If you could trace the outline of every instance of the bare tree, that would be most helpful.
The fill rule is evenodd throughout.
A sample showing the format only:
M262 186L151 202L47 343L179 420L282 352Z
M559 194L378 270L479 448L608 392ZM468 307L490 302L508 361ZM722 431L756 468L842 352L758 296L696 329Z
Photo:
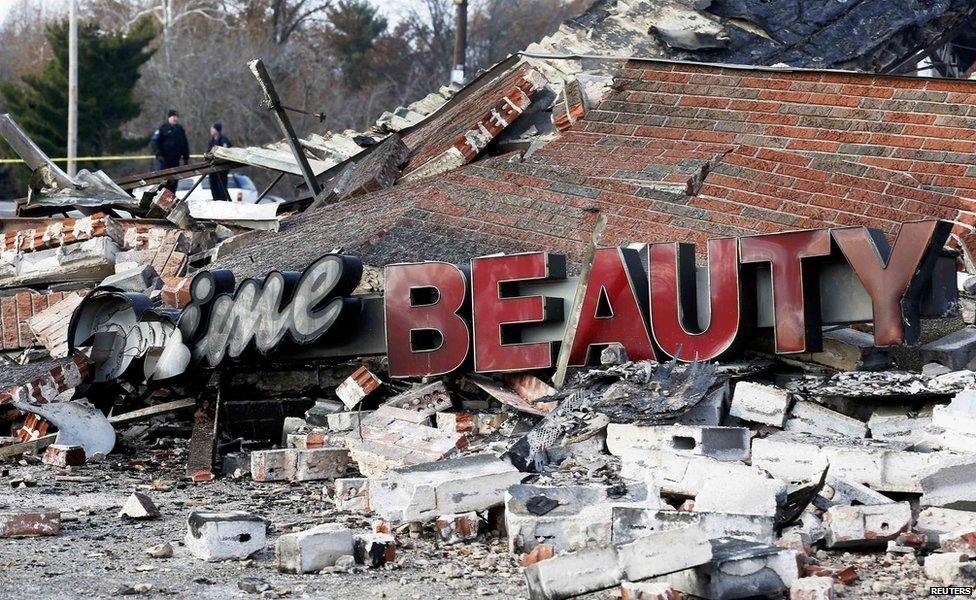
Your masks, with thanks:
M272 41L277 45L286 44L294 33L308 21L324 11L331 5L329 1L290 0L271 0Z

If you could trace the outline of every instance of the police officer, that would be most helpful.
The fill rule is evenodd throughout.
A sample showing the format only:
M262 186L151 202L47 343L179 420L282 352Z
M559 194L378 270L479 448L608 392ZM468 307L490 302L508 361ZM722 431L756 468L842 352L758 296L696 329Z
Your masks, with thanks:
M189 162L189 149L188 140L184 128L179 123L179 114L176 110L170 109L165 122L161 124L153 134L151 140L151 146L155 157L154 170L161 170L179 166L182 159L184 165ZM165 186L175 192L176 181L171 181Z
M226 170L218 173L211 173L208 175L212 197L215 200L230 201L230 197L227 186L228 182L228 174ZM222 132L222 123L218 121L213 123L210 130L207 152L211 152L214 147L231 147L231 142Z

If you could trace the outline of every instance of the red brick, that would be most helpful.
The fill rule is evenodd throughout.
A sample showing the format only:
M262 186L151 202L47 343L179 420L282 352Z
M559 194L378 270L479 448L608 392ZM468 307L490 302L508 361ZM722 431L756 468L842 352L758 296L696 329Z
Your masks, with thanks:
M56 512L0 512L0 538L57 535L60 531L60 514Z

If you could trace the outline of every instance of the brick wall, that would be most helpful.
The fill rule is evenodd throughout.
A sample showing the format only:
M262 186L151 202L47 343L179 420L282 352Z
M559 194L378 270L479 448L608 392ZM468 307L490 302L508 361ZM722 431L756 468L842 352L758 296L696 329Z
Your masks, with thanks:
M0 350L16 350L36 345L34 336L27 324L28 319L61 301L65 296L72 295L72 292L60 292L40 293L29 291L24 291L13 295L0 297Z
M342 246L375 266L397 261L444 260L459 262L481 254L548 248L578 258L600 210L610 218L605 244L671 241L703 242L710 238L816 227L867 225L893 234L901 221L937 217L956 223L953 242L972 250L976 189L976 82L932 80L859 74L721 67L681 63L632 61L616 75L613 94L525 161L515 154L481 159L445 174L357 198L303 216L286 225L280 235L263 237L216 265L254 276L279 267L300 268L315 258L315 249ZM281 254L287 244L309 249Z

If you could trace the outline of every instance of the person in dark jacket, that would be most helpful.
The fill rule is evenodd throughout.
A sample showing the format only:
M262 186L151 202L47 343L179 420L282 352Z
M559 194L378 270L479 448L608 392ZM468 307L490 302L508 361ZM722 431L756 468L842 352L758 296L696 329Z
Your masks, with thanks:
M231 201L228 189L228 174L226 170L218 173L210 173L208 176L213 200ZM212 124L208 144L207 152L210 153L214 147L231 147L231 142L222 132L222 123L218 121Z
M170 109L167 114L167 118L152 135L151 142L152 150L155 156L154 170L161 170L179 166L182 159L184 165L189 162L189 149L188 140L184 128L179 123L179 114L176 110ZM176 181L169 181L165 186L175 192Z

